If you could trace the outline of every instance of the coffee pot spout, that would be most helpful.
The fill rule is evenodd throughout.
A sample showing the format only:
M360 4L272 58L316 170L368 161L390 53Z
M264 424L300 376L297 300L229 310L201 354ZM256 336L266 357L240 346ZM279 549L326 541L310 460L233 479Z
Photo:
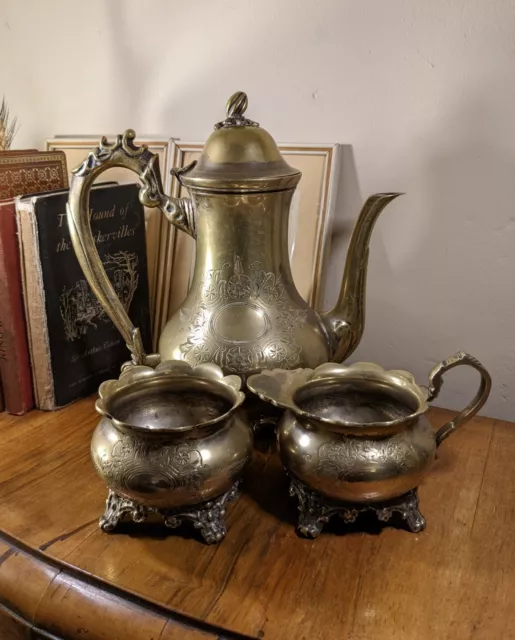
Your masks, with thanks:
M398 197L402 193L378 193L369 197L363 206L353 231L347 255L342 283L338 299L334 308L321 316L329 335L330 341L330 359L334 362L342 362L351 355L358 345L363 334L365 322L366 283L370 239L375 224L380 214L389 202Z

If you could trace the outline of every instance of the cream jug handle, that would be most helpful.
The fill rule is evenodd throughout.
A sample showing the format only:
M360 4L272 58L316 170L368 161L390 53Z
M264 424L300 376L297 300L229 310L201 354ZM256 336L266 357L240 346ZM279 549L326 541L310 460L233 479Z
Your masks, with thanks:
M140 202L147 207L159 207L174 225L194 237L196 236L193 202L186 198L171 198L164 194L160 173L158 156L149 151L145 144L139 147L134 144L135 132L128 129L123 135L119 135L114 143L110 144L103 137L98 147L89 154L82 164L73 171L67 208L67 220L74 249L83 272L95 295L123 337L131 353L133 364L145 364L146 358L139 330L133 326L108 277L102 264L94 241L90 223L89 203L90 189L95 179L106 170L113 167L125 167L138 174L142 185L139 196ZM185 172L189 167L180 171Z
M451 420L438 429L435 435L437 447L452 433L459 427L471 419L481 408L485 403L489 395L491 388L491 376L481 363L474 357L460 350L459 352L435 366L429 375L428 397L427 398L428 402L436 398L441 388L443 381L442 377L445 372L459 365L468 365L474 368L479 372L481 377L479 389L472 401L456 416Z

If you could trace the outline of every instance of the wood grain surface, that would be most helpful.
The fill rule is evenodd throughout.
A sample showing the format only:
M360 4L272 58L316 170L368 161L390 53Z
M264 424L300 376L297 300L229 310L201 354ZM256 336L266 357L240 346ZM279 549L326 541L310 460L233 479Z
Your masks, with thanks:
M272 445L260 441L244 479L244 495L228 509L229 536L218 546L206 546L188 524L173 532L156 523L124 523L113 535L101 532L96 523L104 508L106 490L92 468L88 445L97 418L90 398L55 413L32 412L22 417L0 416L0 639L49 638L91 640L207 640L211 638L240 638L314 640L466 640L515 640L515 430L512 424L478 417L443 444L435 465L420 490L420 507L429 525L420 535L380 523L364 515L356 524L331 523L317 540L304 540L295 535L296 502L288 496L288 483ZM433 408L430 417L436 428L452 415L450 411Z

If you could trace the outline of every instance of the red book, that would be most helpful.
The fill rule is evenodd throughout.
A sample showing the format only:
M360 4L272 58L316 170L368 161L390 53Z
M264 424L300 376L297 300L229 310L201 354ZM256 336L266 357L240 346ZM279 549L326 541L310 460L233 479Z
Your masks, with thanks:
M13 200L0 202L0 368L5 406L9 413L20 415L33 408L32 378L26 331L26 326L23 303L15 205Z

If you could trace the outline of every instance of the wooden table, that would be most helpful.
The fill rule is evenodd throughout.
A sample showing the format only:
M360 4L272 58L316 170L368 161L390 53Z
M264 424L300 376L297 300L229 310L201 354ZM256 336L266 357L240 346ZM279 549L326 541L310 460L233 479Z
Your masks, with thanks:
M51 638L90 640L152 640L233 638L342 640L515 639L515 432L514 425L478 417L442 446L438 461L420 491L420 505L429 525L421 535L365 521L366 533L355 525L334 524L315 541L298 538L295 533L296 503L288 495L288 485L275 453L257 450L245 476L243 497L229 508L227 538L218 546L205 546L190 527L171 532L158 525L124 525L119 534L101 533L96 522L103 509L106 490L95 474L89 456L89 439L97 420L91 398L55 413L32 412L21 418L1 414L0 423L0 639ZM452 414L434 408L430 417L436 427Z

